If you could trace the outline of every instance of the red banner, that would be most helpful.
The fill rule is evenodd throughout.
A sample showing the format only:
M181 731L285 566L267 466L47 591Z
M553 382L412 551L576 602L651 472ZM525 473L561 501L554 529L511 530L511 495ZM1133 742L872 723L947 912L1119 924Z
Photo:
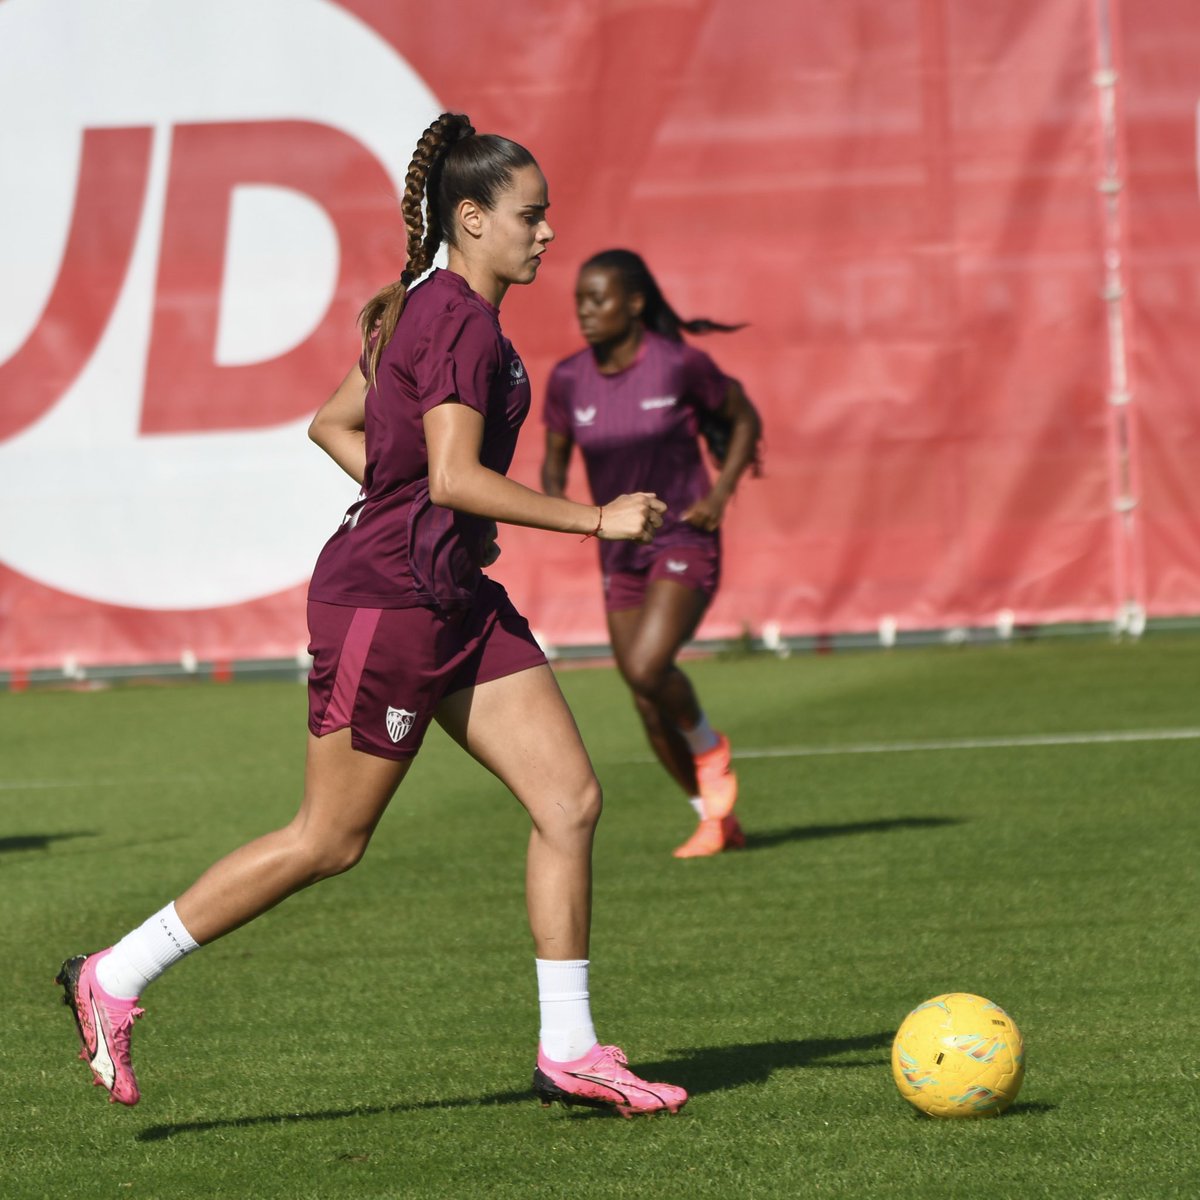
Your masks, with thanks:
M1029 0L998 6L872 0L562 6L257 0L212 23L200 11L109 0L78 7L78 57L61 44L49 9L0 5L0 157L21 164L23 187L0 194L0 256L10 277L0 299L0 669L292 655L303 646L306 571L356 489L304 439L304 424L356 356L355 308L404 264L397 196L416 134L444 106L528 144L548 175L556 238L536 286L509 293L503 319L539 390L554 362L580 346L571 308L575 269L585 256L612 245L640 250L678 311L748 326L701 342L760 406L766 425L766 478L744 481L727 521L724 582L701 636L1123 619L1200 611L1198 422L1192 391L1200 228L1197 140L1200 37L1182 0ZM543 638L558 645L605 640L594 547L546 533L506 528L496 573ZM536 418L525 432L513 474L535 484L542 442ZM586 497L578 464L569 490Z
M1197 315L1200 311L1200 173L1198 169L1198 109L1200 102L1200 32L1194 7L1183 0L1140 0L1123 5L1119 25L1124 165L1127 182L1126 295L1131 319L1129 337L1131 413L1134 424L1132 515L1136 536L1137 583L1150 615L1195 614L1200 593L1200 405L1197 401L1200 360Z

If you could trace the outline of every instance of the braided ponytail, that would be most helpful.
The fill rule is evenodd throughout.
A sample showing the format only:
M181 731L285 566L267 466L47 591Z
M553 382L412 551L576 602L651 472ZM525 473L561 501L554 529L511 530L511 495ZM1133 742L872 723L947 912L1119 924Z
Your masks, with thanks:
M381 289L363 308L359 317L364 353L367 357L369 383L374 386L379 359L384 348L393 335L403 309L408 289L417 278L428 270L443 238L442 220L436 206L428 199L436 195L436 182L447 154L457 142L475 133L466 116L447 112L436 118L424 132L418 142L407 172L401 208L407 232L407 264L399 279ZM423 202L428 211L428 222L423 211Z
M456 245L454 214L460 201L469 198L488 210L493 210L500 192L511 183L513 171L537 162L525 147L495 134L477 134L466 115L446 112L435 119L418 140L407 174L401 208L407 232L407 265L398 280L382 289L364 306L360 316L363 350L367 357L368 381L374 386L380 355L397 328L410 286L430 268L443 241Z

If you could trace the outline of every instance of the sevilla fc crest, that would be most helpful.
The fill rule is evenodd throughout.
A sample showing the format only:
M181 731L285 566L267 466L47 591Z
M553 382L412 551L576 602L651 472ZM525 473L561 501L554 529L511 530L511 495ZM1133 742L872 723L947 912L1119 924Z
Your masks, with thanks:
M393 743L398 743L411 729L416 712L388 706L386 717L387 731Z

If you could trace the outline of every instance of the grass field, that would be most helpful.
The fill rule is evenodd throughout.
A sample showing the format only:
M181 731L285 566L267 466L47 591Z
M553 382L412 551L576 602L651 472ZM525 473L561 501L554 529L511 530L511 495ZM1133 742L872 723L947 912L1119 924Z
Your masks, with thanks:
M687 1085L693 1098L680 1117L629 1121L584 1110L541 1110L527 1093L536 1029L535 981L521 893L526 819L505 791L435 731L358 869L304 894L184 963L153 986L133 1041L144 1100L126 1111L92 1090L53 976L64 955L105 945L179 892L214 857L291 815L301 781L305 691L294 682L0 694L0 880L4 1015L0 1196L282 1199L397 1197L1155 1197L1200 1195L1200 1072L1197 967L1200 836L1200 640L1166 634L1135 645L1096 641L698 662L689 666L713 717L739 749L746 852L679 863L668 852L688 832L690 812L647 756L626 695L609 669L561 674L607 792L598 846L592 997L601 1038L622 1042L641 1073ZM1005 1005L1026 1034L1029 1070L1019 1103L999 1120L939 1122L920 1117L897 1096L887 1063L892 1032L913 1004L944 990L975 990ZM1063 735L1121 732L1138 738L1084 741Z

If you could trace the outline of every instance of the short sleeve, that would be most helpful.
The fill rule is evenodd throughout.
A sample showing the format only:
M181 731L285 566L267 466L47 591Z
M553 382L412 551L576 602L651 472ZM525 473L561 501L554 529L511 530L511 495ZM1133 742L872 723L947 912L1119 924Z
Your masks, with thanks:
M453 397L486 417L490 390L502 363L500 341L494 324L486 314L471 306L463 305L454 307L437 316L413 352L412 367L420 414L424 414Z
M543 409L543 422L550 431L569 437L573 436L569 408L569 384L564 363L558 363L551 373L546 391Z
M723 408L728 388L728 379L708 354L685 343L682 364L683 391L686 397L697 409L715 412Z

